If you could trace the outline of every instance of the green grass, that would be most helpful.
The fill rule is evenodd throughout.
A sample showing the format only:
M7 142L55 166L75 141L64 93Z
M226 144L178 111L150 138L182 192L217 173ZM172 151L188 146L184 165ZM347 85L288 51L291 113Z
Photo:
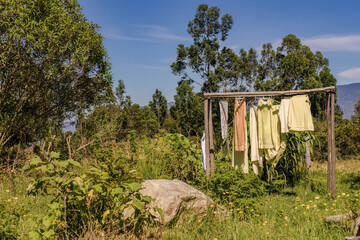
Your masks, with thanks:
M310 172L308 181L304 181L294 188L286 188L281 192L256 199L256 209L250 209L250 214L245 214L240 209L238 210L230 205L226 206L229 210L230 216L225 217L214 208L205 219L191 219L179 226L170 229L166 229L163 235L163 239L341 239L350 234L346 225L341 226L334 224L325 224L323 220L325 216L333 215L350 212L350 199L358 199L360 195L359 189L352 187L355 185L350 181L348 181L349 176L355 176L360 177L359 172L337 171L338 178L337 185L338 192L336 200L332 200L326 190L326 173L323 168Z
M323 217L351 211L351 199L358 199L360 195L360 161L337 161L337 200L332 200L326 190L326 164L315 164L308 177L295 187L288 187L277 193L273 193L256 199L249 199L253 202L245 210L235 207L231 203L221 206L227 208L227 213L223 213L214 206L209 209L209 214L202 219L190 214L184 218L176 225L161 227L158 236L162 239L342 239L349 234L347 225L324 224ZM3 225L2 230L17 235L18 239L28 239L28 231L38 229L38 224L47 211L48 198L41 196L26 196L26 190L28 183L27 178L22 175L14 179L11 189L9 179L3 178L0 184L0 203L3 203L2 216L2 223L7 222L7 231Z

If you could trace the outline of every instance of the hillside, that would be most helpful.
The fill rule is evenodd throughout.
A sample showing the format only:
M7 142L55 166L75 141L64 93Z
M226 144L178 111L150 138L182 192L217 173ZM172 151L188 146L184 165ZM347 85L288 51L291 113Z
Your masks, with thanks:
M353 84L341 85L337 85L338 103L343 111L344 113L344 118L350 119L351 117L354 113L354 108L353 104L357 102L360 97L360 83L351 83Z

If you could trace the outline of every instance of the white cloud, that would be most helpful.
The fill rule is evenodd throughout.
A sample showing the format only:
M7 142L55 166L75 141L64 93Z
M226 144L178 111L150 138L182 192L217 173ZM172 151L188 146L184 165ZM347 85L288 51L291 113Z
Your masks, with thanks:
M309 46L312 49L322 51L356 51L356 52L360 51L360 35L349 35L345 36L319 36L306 39L302 39L302 43Z
M343 78L347 78L360 79L360 66L359 68L355 68L349 69L345 71L339 73L338 76Z
M167 29L166 31L154 31L149 33L149 36L152 37L161 39L165 40L169 40L186 41L191 41L191 39L186 37L181 36L170 33L169 33Z
M109 34L104 34L104 36L106 39L119 40L138 41L155 42L157 42L156 40L144 38L130 37L115 33L107 33Z
M105 38L115 40L137 41L154 42L161 42L169 40L172 41L191 41L190 38L174 34L168 28L160 26L154 25L148 25L134 24L128 29L126 34L119 34L118 29L113 28L108 30L104 35ZM135 35L135 37L131 36L128 35Z

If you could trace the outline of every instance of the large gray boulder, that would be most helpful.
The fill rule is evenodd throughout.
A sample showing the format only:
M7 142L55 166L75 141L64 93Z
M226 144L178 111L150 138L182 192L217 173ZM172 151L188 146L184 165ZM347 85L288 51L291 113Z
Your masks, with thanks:
M157 199L151 205L156 206L162 209L164 216L163 222L159 213L155 213L157 217L156 220L165 224L170 222L176 217L180 214L184 212L191 211L191 213L195 213L199 216L205 216L207 212L208 206L214 202L210 198L200 191L194 188L182 181L178 180L171 180L160 179L156 180L147 180L142 183L143 188L139 191L145 196Z

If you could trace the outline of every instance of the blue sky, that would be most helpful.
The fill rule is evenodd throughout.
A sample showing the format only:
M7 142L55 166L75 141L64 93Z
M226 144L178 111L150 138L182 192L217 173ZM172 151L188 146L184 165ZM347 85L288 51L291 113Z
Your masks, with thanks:
M182 0L79 0L81 6L86 17L101 27L100 32L104 37L104 45L108 52L112 66L113 79L115 87L119 78L125 82L127 94L131 96L133 102L143 105L147 105L156 89L161 90L168 101L172 101L179 78L172 74L170 64L176 59L176 49L178 44L191 45L191 39L187 32L187 23L193 19L197 6L202 3L219 7L222 15L228 13L233 17L234 23L228 38L223 45L232 48L237 52L243 47L246 51L251 47L259 49L263 43L271 42L275 46L279 45L282 38L291 33L301 39L303 44L308 45L313 51L320 50L329 61L332 74L337 78L339 84L360 83L360 0L337 1L333 0L305 0L299 1L261 0L214 0L210 1Z

